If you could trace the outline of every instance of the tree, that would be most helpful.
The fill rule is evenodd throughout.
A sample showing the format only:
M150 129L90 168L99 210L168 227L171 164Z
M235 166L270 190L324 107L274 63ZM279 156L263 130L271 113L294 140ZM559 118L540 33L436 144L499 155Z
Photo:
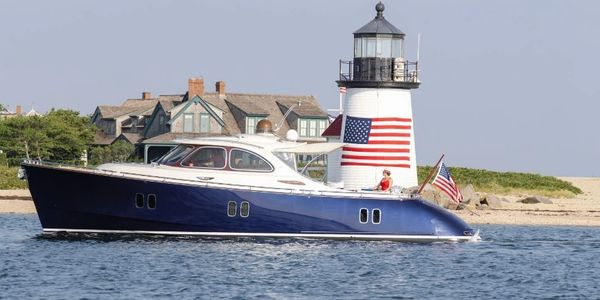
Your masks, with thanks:
M4 111L7 110L7 107L1 103L0 104L0 111Z
M88 117L79 116L79 113L71 110L53 110L45 116L37 116L29 117L21 116L0 120L0 149L7 153L7 156L13 164L23 158L57 161L62 162L72 162L79 161L80 157L89 146L93 140L96 128L90 121Z
M105 146L101 146L93 147L90 152L90 162L92 165L96 165L104 163L115 162L123 162L128 160L133 154L135 150L135 146L130 143L122 140L119 140L111 145Z

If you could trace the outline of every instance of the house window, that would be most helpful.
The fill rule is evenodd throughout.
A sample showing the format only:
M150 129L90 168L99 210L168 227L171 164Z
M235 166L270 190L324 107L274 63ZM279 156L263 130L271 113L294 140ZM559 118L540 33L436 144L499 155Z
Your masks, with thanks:
M185 113L183 117L184 117L184 121L183 132L187 133L192 132L193 132L193 117L194 117L193 113Z
M200 133L210 133L210 115L206 113L201 113L200 116Z
M323 132L326 128L328 124L326 119L299 119L298 130L299 128L299 135L302 137L320 137Z
M249 134L254 134L256 131L256 126L260 120L265 119L265 117L263 116L249 116L247 117L246 118L246 133Z
M159 125L162 126L165 124L165 116L163 115L159 115Z

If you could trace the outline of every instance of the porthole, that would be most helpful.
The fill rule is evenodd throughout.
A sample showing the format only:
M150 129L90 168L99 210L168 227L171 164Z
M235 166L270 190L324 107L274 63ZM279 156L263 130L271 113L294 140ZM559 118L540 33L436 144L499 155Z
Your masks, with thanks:
M361 208L359 214L359 222L362 224L366 224L368 221L368 209L364 208Z
M228 204L227 213L229 217L235 217L237 212L237 203L234 201L229 201Z
M249 202L244 201L242 202L241 203L240 212L240 216L243 217L248 217L249 215Z
M155 209L157 204L157 199L155 194L149 194L148 197L148 208L151 209Z
M143 208L145 206L144 199L144 195L140 193L136 193L135 198L135 204L136 208Z
M381 222L381 210L379 209L373 209L372 214L372 223L375 224L380 224Z

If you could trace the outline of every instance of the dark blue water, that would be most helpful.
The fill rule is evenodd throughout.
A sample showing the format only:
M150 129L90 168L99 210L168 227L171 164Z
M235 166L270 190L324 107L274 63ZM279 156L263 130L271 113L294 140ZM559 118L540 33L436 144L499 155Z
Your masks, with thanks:
M288 239L282 240L256 239L215 239L123 236L42 237L36 215L0 214L0 298L12 299L23 298L111 298L213 298L264 299L333 298L356 299L379 298L494 298L498 299L521 298L600 298L600 228L571 227L481 226L484 241L479 243L453 243L413 244L393 242L333 241Z

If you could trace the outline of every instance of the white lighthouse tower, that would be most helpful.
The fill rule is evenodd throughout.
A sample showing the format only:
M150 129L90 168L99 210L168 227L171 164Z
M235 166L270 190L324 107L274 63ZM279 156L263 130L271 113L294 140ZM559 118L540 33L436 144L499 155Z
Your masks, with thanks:
M338 175L346 189L362 189L374 187L380 180L384 169L390 170L395 186L408 187L417 186L417 176L414 127L411 100L411 89L419 88L418 71L418 62L410 62L406 60L404 50L404 33L386 20L383 15L384 6L380 1L376 6L377 16L370 22L354 32L354 57L352 61L340 61L340 77L337 83L340 88L345 87L347 92L345 97L342 126L340 140L346 144L332 160L339 163Z

